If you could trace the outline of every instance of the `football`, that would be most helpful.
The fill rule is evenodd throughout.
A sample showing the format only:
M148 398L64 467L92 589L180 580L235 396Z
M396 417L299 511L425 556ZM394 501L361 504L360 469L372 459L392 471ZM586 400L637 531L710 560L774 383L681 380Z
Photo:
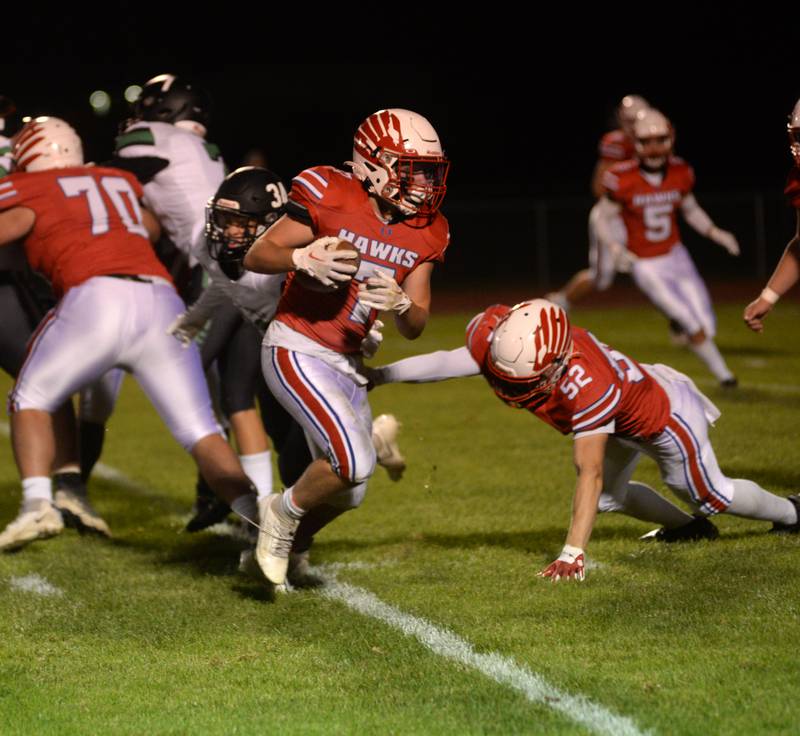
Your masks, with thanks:
M295 278L304 288L312 291L326 293L337 291L343 287L348 287L352 280L342 281L337 281L332 285L326 285L315 278L301 271L295 271ZM360 266L361 260L360 253L349 240L340 239L336 244L332 244L326 248L329 250L350 250L357 254L355 258L347 260L347 263L355 265L357 271Z

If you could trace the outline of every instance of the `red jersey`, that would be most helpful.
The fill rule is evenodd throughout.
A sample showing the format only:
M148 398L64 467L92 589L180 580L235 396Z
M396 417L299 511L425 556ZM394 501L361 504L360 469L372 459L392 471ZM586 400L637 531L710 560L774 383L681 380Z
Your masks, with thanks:
M800 170L797 166L793 166L789 173L786 186L784 192L791 206L797 209L800 209Z
M661 183L651 183L635 159L613 165L604 173L602 181L606 196L622 207L622 216L628 235L627 248L641 258L653 257L667 254L680 240L677 216L677 211L682 201L693 189L695 180L692 168L681 159L670 156Z
M662 432L670 417L670 403L665 391L637 362L599 342L591 333L581 328L572 326L573 354L562 378L544 402L537 397L525 408L564 434L585 432L608 426L616 436L635 438L649 438ZM467 327L467 346L483 374L487 375L486 361L492 334L497 324L510 310L508 306L494 305L473 319Z
M617 129L604 134L598 145L598 155L601 161L610 162L619 161L623 161L634 158L635 152L634 142L622 129Z
M288 215L311 226L316 237L333 236L351 241L361 255L361 264L358 272L349 284L331 292L313 292L308 290L290 273L274 318L323 346L340 353L357 353L378 312L367 308L358 302L358 282L370 277L377 269L386 271L401 285L407 276L421 264L430 261L442 261L449 242L449 228L446 218L438 212L429 225L414 219L388 225L379 219L361 182L350 174L330 166L320 166L307 169L294 178L289 196Z
M52 283L56 295L60 297L68 290L92 277L112 274L151 275L170 280L169 275L154 253L142 221L139 199L143 194L141 186L132 174L118 169L89 166L82 166L33 172L14 173L0 181L0 211L20 206L34 210L36 222L24 242L26 256L32 268L46 276Z

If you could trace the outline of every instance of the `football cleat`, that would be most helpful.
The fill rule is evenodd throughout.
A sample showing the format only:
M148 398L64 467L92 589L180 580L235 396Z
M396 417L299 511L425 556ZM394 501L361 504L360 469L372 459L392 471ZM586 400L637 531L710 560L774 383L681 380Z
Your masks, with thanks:
M90 504L86 495L73 489L60 488L55 491L53 505L60 511L66 526L76 529L81 533L95 533L109 538L113 535L107 523Z
M0 550L7 551L19 548L32 541L51 537L59 534L64 528L62 517L58 510L48 501L41 499L38 499L24 503L18 516L0 534Z
M648 541L657 541L667 543L686 541L713 540L719 538L719 532L717 528L707 517L700 515L695 515L692 521L680 526L672 528L660 528L641 536L639 540Z
M260 528L255 553L257 562L267 579L276 585L284 585L287 576L290 552L299 521L288 516L282 509L282 496L278 492L261 498L258 503Z
M738 380L735 376L731 376L727 378L720 381L720 387L724 389L734 389L738 387Z
M400 424L393 414L381 414L373 420L372 435L373 444L376 450L378 464L382 465L387 471L391 480L396 481L400 480L406 467L405 459L400 452L397 440Z
M196 500L192 517L186 525L185 530L191 533L201 531L224 521L231 512L230 506L218 497L199 474L196 490Z
M789 495L788 500L794 505L798 519L794 524L784 524L774 523L770 531L771 533L780 534L796 534L800 533L800 495Z

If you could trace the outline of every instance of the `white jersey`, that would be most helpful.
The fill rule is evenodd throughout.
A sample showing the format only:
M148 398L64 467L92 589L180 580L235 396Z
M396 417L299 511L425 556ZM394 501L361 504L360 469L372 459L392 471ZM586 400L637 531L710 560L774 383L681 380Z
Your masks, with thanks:
M225 176L225 166L218 148L187 128L167 123L140 121L130 126L117 139L117 155L124 158L157 157L170 163L155 175L153 179L143 185L145 203L156 215L175 246L187 256L192 267L197 263L192 254L192 244L203 234L206 202L216 191Z
M14 166L14 162L11 156L12 147L10 139L4 136L0 135L0 177L5 176L11 172Z
M26 260L23 247L20 241L0 248L0 271L24 271L26 267ZM10 139L4 136L0 135L0 179L13 171L14 166L14 162L11 156L11 143ZM0 201L2 201L4 189L0 188Z
M205 237L201 236L195 243L192 255L200 263L211 280L200 298L189 310L193 322L200 323L212 317L216 308L221 304L230 301L237 307L243 316L263 334L274 315L280 298L286 274L263 274L245 271L239 280L233 281L223 273L217 261L211 258L206 247Z

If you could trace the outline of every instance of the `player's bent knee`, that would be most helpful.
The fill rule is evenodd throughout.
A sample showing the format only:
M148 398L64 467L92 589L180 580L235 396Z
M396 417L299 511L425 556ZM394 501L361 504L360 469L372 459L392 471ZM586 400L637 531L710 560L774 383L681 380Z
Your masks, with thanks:
M353 485L364 483L371 477L375 470L377 462L377 456L370 437L370 444L362 448L360 452L347 453L333 458L332 465L335 473L344 481Z

